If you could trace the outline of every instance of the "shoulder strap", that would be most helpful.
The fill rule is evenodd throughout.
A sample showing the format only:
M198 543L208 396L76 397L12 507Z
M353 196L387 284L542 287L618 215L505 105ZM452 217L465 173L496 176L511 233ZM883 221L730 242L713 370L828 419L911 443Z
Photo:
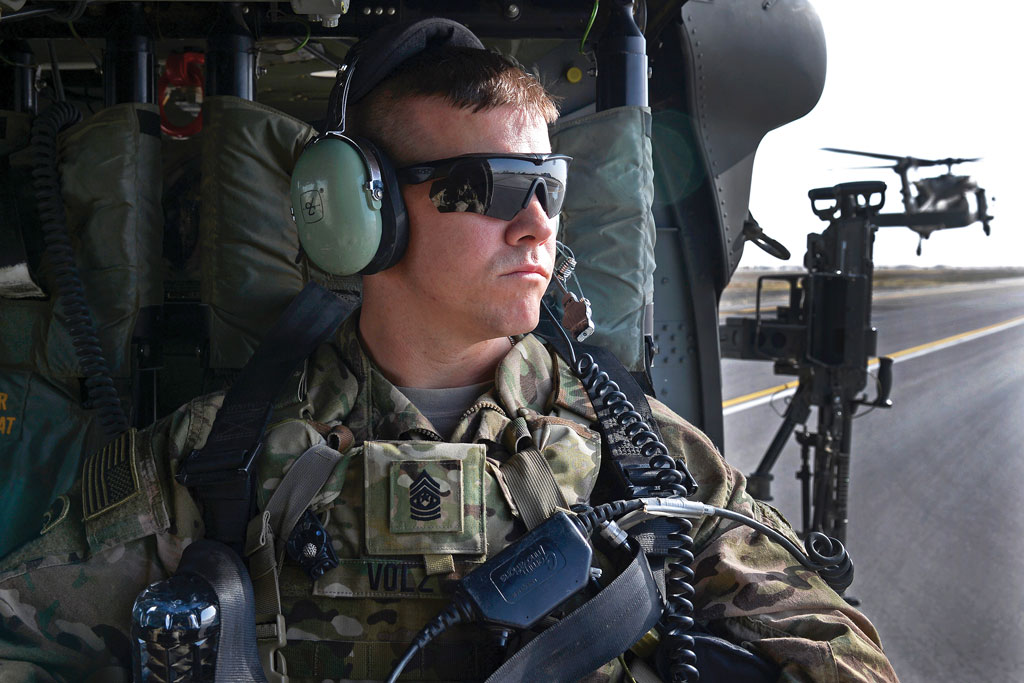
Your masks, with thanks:
M255 512L255 483L252 474L275 399L285 382L298 365L334 333L351 308L329 291L311 281L291 303L274 325L228 391L203 448L192 452L184 460L177 474L178 482L191 488L202 505L207 537L224 543L240 554L244 548L247 524Z
M569 506L562 493L547 460L537 447L533 439L524 417L518 416L507 425L506 430L510 430L513 435L510 440L514 443L514 454L498 467L499 472L527 528L531 530L545 521L559 508L567 509Z

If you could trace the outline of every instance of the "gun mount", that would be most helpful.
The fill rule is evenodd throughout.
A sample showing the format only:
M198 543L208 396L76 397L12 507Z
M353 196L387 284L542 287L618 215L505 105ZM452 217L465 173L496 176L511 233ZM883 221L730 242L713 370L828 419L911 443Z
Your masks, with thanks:
M877 215L884 203L885 184L878 181L848 183L809 191L813 212L830 225L821 233L809 234L804 262L806 274L761 276L758 280L756 317L752 318L728 318L720 328L721 353L724 358L773 360L775 374L797 375L800 381L779 428L755 472L749 475L748 490L760 500L771 500L771 470L797 425L807 425L812 406L818 408L818 424L815 433L805 428L796 438L801 447L802 466L797 476L801 481L803 534L818 530L845 541L851 445L851 422L857 406L891 407L892 359L879 358L878 395L871 401L862 393L867 385L869 360L876 353L877 331L871 324L873 264L872 255ZM774 319L762 313L761 298L765 280L782 280L788 284L788 304L777 308ZM815 462L811 469L811 449Z

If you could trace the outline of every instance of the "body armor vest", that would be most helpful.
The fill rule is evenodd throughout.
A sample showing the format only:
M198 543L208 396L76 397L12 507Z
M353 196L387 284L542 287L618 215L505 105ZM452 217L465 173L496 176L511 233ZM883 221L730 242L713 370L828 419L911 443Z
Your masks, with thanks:
M456 582L557 508L588 500L600 466L600 435L575 422L552 416L506 418L501 416L505 424L498 441L478 443L443 443L423 440L362 442L345 449L324 486L310 500L312 510L324 524L340 563L314 580L295 562L279 564L278 591L287 644L280 649L290 680L384 680L423 623L445 608ZM473 626L461 626L446 633L410 666L417 680L483 680L505 658L494 635ZM268 431L266 443L270 452L296 451L308 438L308 423L295 419ZM540 479L539 467L553 486L531 494L520 485L522 478ZM274 596L260 595L275 588L259 579L252 568L257 605L273 604ZM528 465L522 465L526 452L532 453ZM482 409L501 413L495 405Z

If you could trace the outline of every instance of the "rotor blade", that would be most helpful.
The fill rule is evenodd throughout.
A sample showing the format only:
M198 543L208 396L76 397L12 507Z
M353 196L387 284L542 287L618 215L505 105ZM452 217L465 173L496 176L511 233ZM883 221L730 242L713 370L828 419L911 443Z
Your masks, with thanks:
M826 147L821 149L825 151L848 154L864 156L882 159L886 159L896 161L901 161L907 159L908 157L877 153L838 148Z
M940 160L936 160L939 164L944 165L954 165L964 163L968 163L980 161L983 158L977 157L975 158L948 158Z
M869 165L865 166L830 167L825 170L832 172L845 172L853 170L889 169L892 170L896 170L896 167L892 165Z
M944 165L950 166L963 163L968 163L981 160L981 158L956 158L934 159L919 159L908 156L908 160L913 166L922 167Z

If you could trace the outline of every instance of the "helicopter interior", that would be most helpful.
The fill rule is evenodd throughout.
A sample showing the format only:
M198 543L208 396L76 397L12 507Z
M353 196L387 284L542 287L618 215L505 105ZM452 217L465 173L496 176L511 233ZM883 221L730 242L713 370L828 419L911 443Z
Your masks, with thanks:
M630 226L619 242L630 247L607 263L600 258L610 247L580 220L563 224L565 240L580 262L574 276L594 306L594 343L614 348L631 371L649 370L659 398L722 444L717 300L739 262L746 239L752 160L763 135L813 109L824 85L825 49L821 24L809 3L647 1L599 3L583 0L398 1L301 0L245 3L0 0L0 245L0 312L0 391L14 426L2 435L5 514L16 515L18 500L51 499L72 481L79 461L63 454L92 450L126 425L144 427L194 396L223 387L242 366L269 325L306 280L319 279L342 296L358 298L358 278L333 278L302 263L287 200L287 178L306 141L326 126L324 117L335 76L351 44L383 25L430 16L453 18L535 73L559 101L562 115L551 136L586 162L573 172L617 177L639 208L622 223ZM599 93L624 86L614 67L597 67L616 7L627 9L646 43L647 74L641 80L646 102L620 100L613 116ZM61 284L62 273L77 268L82 283ZM626 288L606 285L624 271L632 278ZM92 317L96 332L83 335L80 320ZM623 177L621 167L648 171Z

